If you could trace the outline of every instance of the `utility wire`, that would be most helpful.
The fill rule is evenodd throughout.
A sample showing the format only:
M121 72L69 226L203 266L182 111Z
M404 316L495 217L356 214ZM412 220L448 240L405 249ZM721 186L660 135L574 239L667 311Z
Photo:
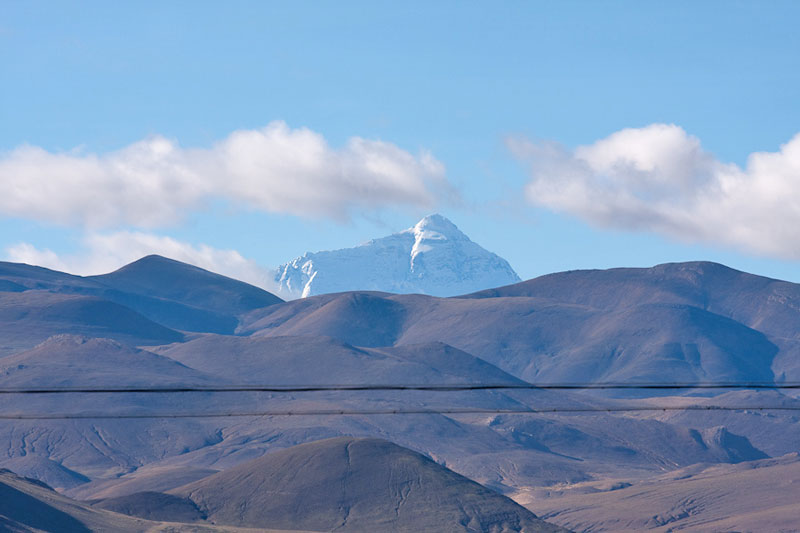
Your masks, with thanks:
M93 419L158 419L203 418L255 417L276 416L327 416L360 415L453 414L525 414L622 412L665 411L800 411L800 406L753 406L690 405L686 406L640 406L618 407L543 408L511 409L452 408L448 409L377 409L373 410L345 409L280 410L241 412L191 413L137 414L110 414L92 413L70 414L0 414L0 420L70 420Z
M659 390L720 389L788 390L800 389L800 382L773 383L767 382L708 382L686 383L544 383L432 384L396 384L292 385L287 386L275 385L194 386L166 387L65 387L35 388L0 388L0 394L101 394L134 393L138 394L251 392L287 393L351 391L414 391L447 392L490 390Z
M800 383L740 382L652 383L602 383L521 383L389 385L370 385L366 384L342 385L280 386L148 387L90 388L67 387L55 388L0 388L0 394L10 395L61 394L153 394L246 392L289 393L355 391L414 391L447 392L493 390L677 390L704 389L744 389L767 390L800 389ZM800 406L734 405L647 405L641 406L522 408L506 409L484 408L453 408L433 409L427 408L371 409L266 410L234 412L114 414L92 413L64 414L23 414L0 413L0 420L44 420L212 418L286 416L388 415L415 414L525 414L660 411L800 411Z

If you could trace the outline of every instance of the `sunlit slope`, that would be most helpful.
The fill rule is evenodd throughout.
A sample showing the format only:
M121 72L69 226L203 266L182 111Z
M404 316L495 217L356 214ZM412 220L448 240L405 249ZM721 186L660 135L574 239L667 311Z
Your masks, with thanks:
M221 526L206 523L200 524L196 522L168 522L147 520L90 506L88 503L75 501L54 491L42 483L20 477L7 470L0 470L0 531L15 533L40 533L44 532L63 533L115 532L124 533L310 533L316 533L293 530L277 530L265 528L252 529Z
M560 529L543 522L510 500L437 464L424 456L383 440L338 438L305 444L270 454L173 491L173 494L188 498L212 520L221 524L248 526L348 531L556 531Z
M549 519L577 531L614 531L623 532L646 531L666 532L685 531L690 532L751 531L796 531L800 514L796 485L800 475L800 463L796 453L784 457L731 465L701 465L676 471L656 478L616 490L595 492L589 487L572 489L575 493L536 502L537 507Z

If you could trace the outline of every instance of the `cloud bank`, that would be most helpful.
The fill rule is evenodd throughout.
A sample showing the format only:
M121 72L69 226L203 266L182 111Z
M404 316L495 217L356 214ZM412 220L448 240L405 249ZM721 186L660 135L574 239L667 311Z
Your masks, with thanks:
M40 249L28 243L20 243L5 249L8 261L26 263L80 275L90 275L108 273L149 254L156 254L187 263L221 274L253 284L274 293L278 288L274 281L274 273L251 260L244 257L237 251L217 249L204 244L194 245L168 237L140 232L123 231L111 233L90 233L84 238L81 249L74 254L60 255L48 249Z
M353 137L341 149L332 148L321 135L305 128L291 129L284 122L276 121L261 129L236 131L208 149L182 148L173 141L160 136L151 137L110 153L96 154L79 152L53 153L36 146L22 146L0 155L0 183L4 186L0 199L0 214L11 216L98 229L123 225L150 228L176 223L188 210L201 208L210 201L220 198L251 209L309 217L347 219L355 210L371 210L389 206L433 207L441 199L455 194L445 175L444 166L428 152L413 155L390 143Z
M778 152L759 152L750 154L744 167L720 161L703 149L699 140L676 125L654 124L646 127L621 130L590 145L580 146L571 151L552 143L534 143L526 139L508 139L507 144L515 156L529 167L531 179L526 188L526 198L533 204L577 216L597 226L656 232L688 242L703 242L734 247L746 251L783 258L800 259L800 133L782 146Z

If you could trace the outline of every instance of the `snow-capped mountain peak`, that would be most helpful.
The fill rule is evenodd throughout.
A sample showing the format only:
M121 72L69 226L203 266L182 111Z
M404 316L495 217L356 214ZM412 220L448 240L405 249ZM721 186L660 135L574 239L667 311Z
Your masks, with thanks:
M413 271L416 257L422 253L431 251L441 241L469 241L469 238L462 232L450 221L446 218L438 214L434 214L425 217L421 220L412 228L405 231L412 232L414 236L414 244L411 250L411 270Z
M414 227L407 230L413 232L417 238L443 240L441 239L462 240L469 240L467 236L462 232L450 220L439 214L433 214L425 217L418 222Z
M421 293L439 296L451 296L518 282L519 277L505 260L474 243L449 220L437 213L425 217L409 229L381 238L372 240L355 248L308 253L279 267L275 278L280 287L279 294L284 297L305 297L317 294L355 290L371 290L400 293Z

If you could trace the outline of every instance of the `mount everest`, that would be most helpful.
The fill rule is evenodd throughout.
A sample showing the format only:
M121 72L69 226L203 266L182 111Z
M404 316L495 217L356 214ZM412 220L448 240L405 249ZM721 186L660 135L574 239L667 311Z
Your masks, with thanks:
M448 219L437 214L425 217L412 227L398 233L370 241L354 248L308 253L280 266L275 273L275 280L279 287L277 294L286 299L355 290L365 290L398 293L418 293L443 297L469 293L519 282L520 278L506 260L486 250L471 240Z

